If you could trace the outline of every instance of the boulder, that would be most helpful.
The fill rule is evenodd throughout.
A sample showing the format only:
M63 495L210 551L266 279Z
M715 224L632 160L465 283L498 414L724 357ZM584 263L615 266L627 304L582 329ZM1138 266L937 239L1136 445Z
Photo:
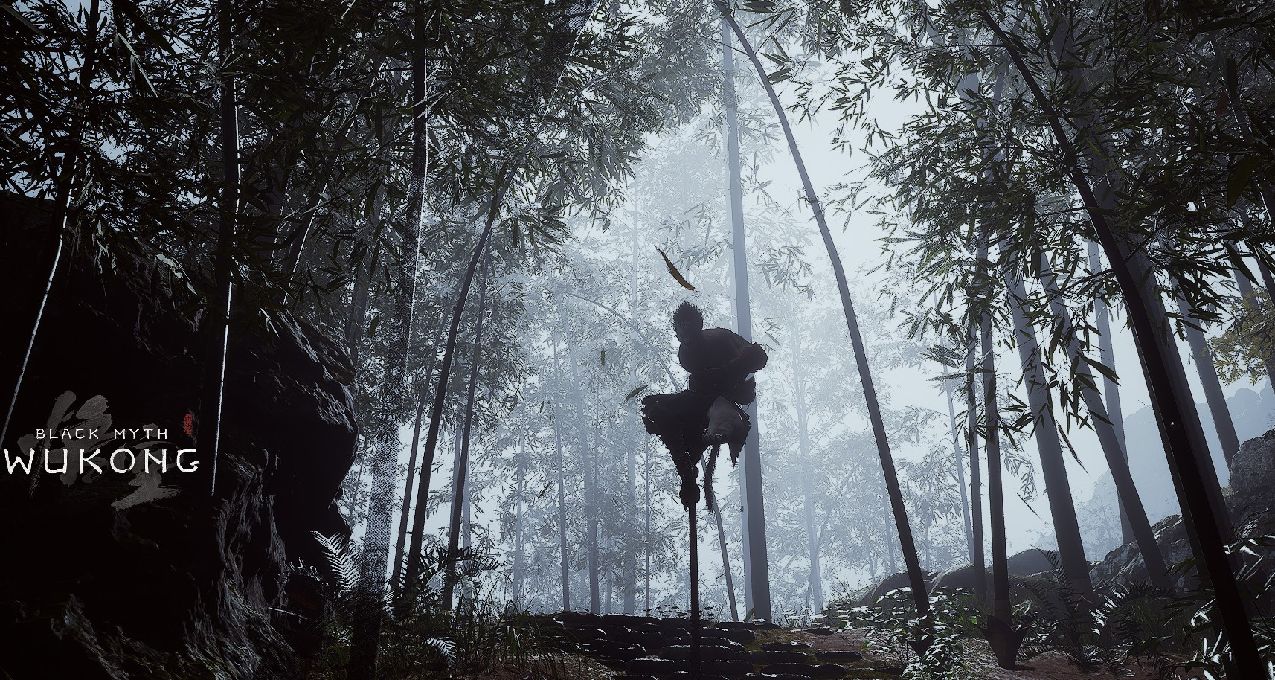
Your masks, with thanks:
M1057 563L1057 553L1053 551L1048 551L1035 548L1031 548L1020 552L1008 557L1007 562L1008 571L1011 576L1025 576L1054 571ZM989 574L990 572L990 560L989 562Z
M1007 558L1007 566L1012 581L1017 577L1024 577L1055 570L1051 559L1056 559L1056 553L1033 548L1015 554ZM966 564L942 573L935 578L932 587L953 590L961 589L971 592L975 590L976 579L974 566ZM989 561L986 567L987 586L990 590L991 566Z
M883 596L887 593L897 589L910 587L910 580L907 572L899 572L885 577L878 582L871 588L867 592L859 601L859 605L870 605L874 604ZM927 574L927 579L933 576L931 574Z
M1228 499L1236 518L1267 520L1271 515L1272 501L1275 501L1275 460L1275 430L1271 430L1260 436L1243 442L1231 463L1230 474L1230 487L1233 495Z

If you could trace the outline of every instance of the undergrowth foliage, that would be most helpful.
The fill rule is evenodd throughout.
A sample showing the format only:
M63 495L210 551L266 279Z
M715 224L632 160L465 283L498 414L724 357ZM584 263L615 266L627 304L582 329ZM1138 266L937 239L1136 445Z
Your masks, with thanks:
M1227 641L1212 625L1215 604L1208 589L1166 593L1146 583L1097 583L1093 594L1083 599L1071 589L1056 560L1052 571L1018 578L1013 589L1015 622L1030 631L1022 649L1024 661L1048 653L1065 655L1077 668L1087 673L1106 672L1120 676L1130 673L1136 660L1157 659L1162 680L1219 679L1236 677L1227 673L1230 652ZM916 643L924 633L907 588L890 591L872 605L856 607L832 604L844 626L864 629L873 652L898 659L908 680L963 680L977 676L981 660L970 651L982 636L979 626L981 615L972 595L964 591L936 590L931 597L934 632L927 650L918 654ZM1239 532L1248 535L1228 547L1254 608L1254 633L1267 666L1267 677L1275 677L1275 623L1270 616L1271 588L1275 583L1272 555L1275 551L1275 536L1251 530ZM1195 580L1193 559L1186 559L1171 570Z
M1091 672L1103 670L1119 673L1127 671L1132 658L1161 658L1161 677L1174 680L1203 677L1215 680L1226 678L1230 652L1225 636L1218 633L1213 623L1215 602L1207 588L1167 594L1147 584L1098 583L1085 616L1058 565L1035 581L1024 580L1021 584L1028 597L1016 604L1015 615L1030 624L1031 632L1024 645L1025 659L1050 651L1062 651L1081 669ZM1271 660L1275 647L1275 627L1271 619L1268 593L1275 577L1271 564L1275 535L1248 535L1227 547L1238 567L1238 574L1254 607L1254 633L1267 666L1267 677L1275 677L1275 665ZM1172 571L1185 574L1194 582L1194 559L1187 559L1174 567Z
M909 588L901 588L887 592L874 606L853 608L850 612L849 624L869 628L869 642L880 651L899 658L904 666L904 677L908 680L967 680L972 674L972 659L968 652L968 638L977 635L977 613L968 594L937 591L930 596L932 627L929 642L922 653L917 653L915 642L928 633L916 613Z
M1258 611L1253 618L1253 634L1265 663L1267 678L1275 677L1275 623L1272 619L1268 592L1275 581L1275 570L1272 566L1272 558L1275 551L1275 534L1248 535L1229 545L1228 552L1234 563L1238 565L1238 577ZM1194 652L1188 659L1173 668L1175 678L1202 677L1214 680L1227 677L1227 667L1230 657L1230 649L1225 634L1217 631L1211 623L1215 616L1215 601L1204 591L1201 595L1186 601L1197 604L1183 629L1184 643L1194 643Z
M493 593L486 591L487 576L501 566L489 555L466 549L451 557L444 546L426 547L422 572L415 583L396 582L383 605L385 617L381 632L378 677L388 680L418 678L470 676L512 668L536 678L567 679L593 677L599 668L587 660L566 654L544 642L534 617L499 602ZM310 622L322 648L304 676L317 679L344 678L348 667L358 574L358 556L345 538L314 535L324 555L324 566L294 565L292 577L313 580L324 602L322 621ZM443 578L450 560L454 560L458 577L458 603L449 611L441 600Z

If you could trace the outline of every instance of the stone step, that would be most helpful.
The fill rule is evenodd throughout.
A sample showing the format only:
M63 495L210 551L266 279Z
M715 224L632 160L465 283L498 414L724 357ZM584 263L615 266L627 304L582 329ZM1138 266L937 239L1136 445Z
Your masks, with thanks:
M749 661L735 660L722 660L718 661L701 661L700 668L703 677L715 675L731 679L742 679L749 673L753 671L753 666Z
M859 652L851 650L820 650L816 652L817 658L821 661L836 662L857 662L863 660L863 655Z
M728 639L741 644L747 644L755 641L755 633L749 629L733 629L711 628L705 628L702 635L706 638Z
M604 640L608 639L607 632L600 628L590 628L582 627L570 629L566 632L569 638L578 642Z
M689 629L690 623L689 619L674 617L666 617L664 618L656 619L655 621L661 628L668 629Z
M807 651L812 650L812 646L808 643L796 641L788 642L771 642L762 644L762 649L768 651Z
M807 653L803 651L789 650L763 650L750 652L749 659L756 664L801 663L806 663L811 660Z
M671 636L667 636L659 634L645 633L635 634L626 640L635 644L639 644L649 649L656 649L677 643L678 639ZM689 635L687 635L685 640L689 641Z
M749 655L742 647L704 644L700 646L700 657L702 661L722 661L747 660ZM691 649L690 645L674 645L661 649L658 653L658 657L679 661L686 661L690 659Z
M627 665L625 671L630 674L661 676L669 675L679 670L682 666L677 662L672 660L648 656L631 660Z
M647 650L641 645L616 644L595 642L593 643L585 643L584 647L586 651L603 659L621 661L626 661L647 656Z
M632 626L648 622L652 619L636 615L624 614L606 614L599 617L604 624L610 624L628 626Z
M848 671L845 667L834 664L786 663L778 664L769 664L763 667L763 673L779 675L790 675L805 678L843 678Z

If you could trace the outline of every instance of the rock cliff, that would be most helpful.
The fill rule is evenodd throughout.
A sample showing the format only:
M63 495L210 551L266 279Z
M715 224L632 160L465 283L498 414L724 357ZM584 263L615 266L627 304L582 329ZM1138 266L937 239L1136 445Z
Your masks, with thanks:
M352 461L355 429L348 383L352 377L347 357L318 330L282 311L267 311L245 302L232 316L217 500L196 483L197 476L170 467L167 473L144 474L139 468L82 475L0 470L0 524L7 557L0 561L0 675L14 678L287 678L297 650L304 652L317 600L307 595L305 582L288 576L298 560L320 564L314 530L327 534L349 531L335 509L338 488ZM5 446L16 454L19 438L40 428L84 428L85 439L56 437L35 446L102 445L106 451L145 442L110 440L115 429L151 426L168 432L156 450L193 447L198 409L197 321L202 309L190 283L158 256L85 238L65 251ZM0 270L7 275L0 316L7 331L0 337L0 386L12 386L55 243L42 203L0 195Z

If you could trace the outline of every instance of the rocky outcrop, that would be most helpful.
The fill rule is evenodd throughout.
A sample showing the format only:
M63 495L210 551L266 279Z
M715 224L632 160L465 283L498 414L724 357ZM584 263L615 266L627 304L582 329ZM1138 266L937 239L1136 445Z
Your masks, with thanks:
M287 678L309 614L304 583L289 576L297 560L320 563L311 531L329 534L349 531L334 508L340 482L351 464L355 433L348 383L351 371L341 350L313 328L286 313L261 309L248 301L240 304L232 320L217 500L210 497L195 475L175 468L152 474L136 464L97 472L58 474L0 471L0 518L6 555L0 569L0 676L23 678ZM18 436L43 428L99 427L99 439L114 439L114 429L150 427L168 431L154 449L192 448L200 373L195 332L202 305L188 282L154 255L85 240L65 253L5 446L15 453ZM0 196L0 212L13 220L0 229L0 268L8 279L0 353L5 362L0 384L12 384L11 366L26 348L26 329L45 280L53 240L38 203ZM125 436L126 441L100 442L106 451L145 443ZM59 440L55 432L53 447L87 443Z
M1056 557L1054 552L1032 548L1007 557L1007 568L1012 580L1016 582L1025 577L1053 570ZM964 589L973 592L976 581L975 572L971 565L963 565L938 574L932 573L927 574L927 587L932 590L939 588L950 590ZM875 604L880 598L890 591L910 586L905 572L900 572L883 578L871 587L866 592L858 601L858 605L865 606ZM990 588L991 571L990 562L986 567L986 574Z
M1254 537L1275 533L1275 429L1244 442L1232 461L1230 471L1230 488L1224 490L1224 498L1230 511L1233 524L1241 537ZM1131 543L1118 547L1093 568L1094 581L1100 583L1138 584L1146 582L1146 569L1136 545ZM1186 530L1179 515L1172 515L1153 525L1153 531L1169 566L1186 562L1191 556L1191 549ZM1186 580L1192 578L1189 570L1177 570L1178 587L1187 586Z
M1264 534L1271 533L1272 519L1275 515L1272 510L1275 505L1275 462L1275 430L1271 430L1260 436L1246 441L1240 447L1231 464L1230 485L1231 494L1228 501L1238 526L1253 522L1259 523L1260 527L1253 527Z

